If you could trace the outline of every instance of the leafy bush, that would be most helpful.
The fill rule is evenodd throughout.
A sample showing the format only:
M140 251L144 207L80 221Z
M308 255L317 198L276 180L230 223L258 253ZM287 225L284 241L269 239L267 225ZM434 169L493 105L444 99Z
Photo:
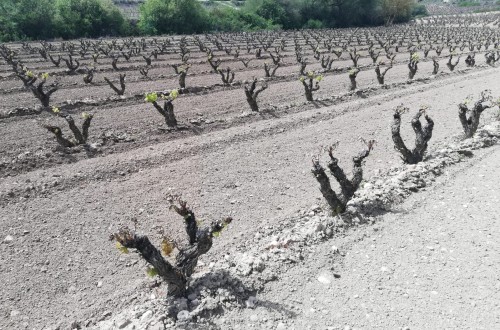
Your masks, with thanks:
M20 35L30 39L46 39L52 37L54 33L54 21L55 13L54 0L39 0L35 1L31 0L21 0L17 1L17 9L13 18L16 23L17 31Z
M425 5L421 4L417 5L415 5L412 11L412 17L422 17L427 16L429 15Z
M17 29L17 25L14 19L14 14L16 10L16 6L12 0L2 0L0 3L0 42L6 42L14 40L19 39L19 37Z
M212 30L219 31L252 31L270 29L274 29L278 26L274 26L273 23L257 15L257 14L229 8L225 8L223 9L215 9L210 12L210 25Z
M10 41L22 39L42 39L51 37L53 33L53 23L55 11L53 0L42 0L38 1L28 0L2 0L0 3L0 42L5 41Z
M481 4L477 2L469 1L460 1L458 4L459 7L473 7L480 6Z
M200 3L195 0L147 0L140 8L140 16L139 27L140 31L146 34L153 34L176 33L182 34L199 33L209 30L209 17L207 11L202 7Z
M261 17L274 23L275 24L282 26L286 25L287 19L285 10L279 1L271 0L263 0L262 4L258 8L255 13Z
M303 27L303 28L308 29L321 29L325 27L323 23L323 22L320 21L316 19L309 19Z
M384 20L386 24L405 22L411 18L414 5L414 0L380 0L381 7Z
M130 24L111 0L0 0L0 42L23 39L46 39L62 37L66 39L85 37L120 36L135 34L188 34L212 31L245 31L266 30L282 28L287 29L339 27L376 25L384 22L404 22L414 16L426 15L425 7L421 5L414 7L413 0L347 0L343 1L323 0L316 1L304 0L247 0L244 5L236 9L229 6L216 6L204 7L198 0L147 0L140 6L140 19L138 24ZM129 3L128 0L121 0L120 3Z
M125 35L128 31L128 24L117 7L109 0L55 0L55 7L56 11L55 22L55 35L65 38L92 37Z

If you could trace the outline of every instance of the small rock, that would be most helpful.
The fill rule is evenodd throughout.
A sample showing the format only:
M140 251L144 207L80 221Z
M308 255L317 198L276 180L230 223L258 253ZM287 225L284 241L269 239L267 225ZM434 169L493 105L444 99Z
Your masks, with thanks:
M183 322L181 321L186 321L190 319L191 316L187 310L182 310L184 311L180 311L177 315L177 320Z
M20 311L16 310L12 310L10 314L11 317L15 317L19 315L20 313Z
M112 313L111 311L105 311L102 315L100 319L98 320L100 321L104 320L113 314Z
M164 330L166 328L165 325L164 326L161 322L156 324L155 324L148 327L147 329L150 330Z
M97 288L98 288L102 287L103 283L102 281L98 281L97 284Z
M122 329L126 327L133 322L129 319L124 319L126 320L121 320L117 322L116 323L118 327L118 329Z
M140 320L143 321L147 320L152 317L153 313L151 310L147 310L141 317Z
M255 308L255 303L256 305L257 300L255 296L250 296L248 300L245 301L245 304L247 308Z
M279 322L276 328L276 330L285 330L286 328L285 324L283 322Z
M326 284L330 284L332 281L332 276L329 274L325 272L319 275L317 279L320 283Z
M4 241L2 242L9 244L7 243L11 243L14 239L13 236L9 235L7 235L4 239Z

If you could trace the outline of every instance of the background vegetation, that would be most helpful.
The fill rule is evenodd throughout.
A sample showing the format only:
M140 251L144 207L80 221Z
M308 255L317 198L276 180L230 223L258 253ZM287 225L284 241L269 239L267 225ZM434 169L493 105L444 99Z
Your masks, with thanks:
M414 15L425 15L425 7L415 5L414 0L257 0L216 2L209 0L204 3L194 0L145 0L140 7L140 17L138 22L131 22L124 17L116 5L110 0L0 0L0 41L62 38L67 39L84 37L121 36L143 34L147 35L171 33L176 34L187 34L211 31L248 31L266 29L286 29L366 26L408 21Z

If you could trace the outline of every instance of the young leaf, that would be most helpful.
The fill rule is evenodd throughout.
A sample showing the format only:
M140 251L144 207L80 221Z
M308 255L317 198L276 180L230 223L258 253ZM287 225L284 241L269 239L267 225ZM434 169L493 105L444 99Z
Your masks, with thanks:
M158 98L158 96L156 92L151 92L153 93L147 93L145 96L145 101L151 103L156 102Z
M174 244L173 244L165 238L164 238L161 243L161 250L164 255L169 256L170 256L174 249Z
M147 275L152 278L153 277L159 274L157 269L153 267L148 267L146 271Z
M173 100L174 100L178 97L179 93L177 89L175 89L171 91L169 95L169 97Z
M122 253L127 254L129 253L128 248L122 245L121 243L117 242L116 241L116 246L118 250Z
M212 232L212 236L215 237L219 237L222 231L226 228L228 224L226 223L224 223L220 230Z

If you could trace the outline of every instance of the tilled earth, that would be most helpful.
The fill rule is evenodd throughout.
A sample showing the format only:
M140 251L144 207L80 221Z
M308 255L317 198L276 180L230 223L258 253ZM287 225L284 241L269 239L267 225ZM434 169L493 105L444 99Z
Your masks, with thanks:
M158 116L147 104L104 107L94 119L91 140L107 128L132 135L138 143L134 148L110 148L98 157L89 158L78 155L66 162L58 158L50 164L45 161L30 168L9 165L24 152L33 153L39 150L45 155L52 150L46 146L56 143L38 125L50 117L11 117L0 121L3 167L0 181L1 215L0 274L3 281L0 293L0 329L70 328L73 323L90 326L144 297L145 288L153 284L144 277L145 264L135 255L120 255L108 237L122 225L132 226L132 218L138 219L138 230L158 238L156 226L162 225L171 233L182 233L182 220L169 210L164 196L170 192L181 193L204 223L229 215L236 219L202 261L206 264L233 253L234 247L263 227L276 228L285 217L322 201L318 186L311 173L311 156L319 154L319 148L339 140L340 144L336 152L343 166L350 167L350 158L363 148L358 137L377 140L376 148L366 162L365 176L401 162L393 147L389 129L393 109L400 104L408 105L413 113L421 105L430 105L429 113L436 123L431 145L447 140L461 131L456 105L470 94L477 96L483 89L491 89L494 96L500 95L500 74L497 68L484 67L462 71L451 74L351 96L332 104L318 102L286 109L238 124L228 124L212 130L203 128L197 133L193 130L172 136L157 130ZM414 286L392 292L383 308L359 299L365 292L348 295L358 281L345 282L345 300L334 303L358 308L355 315L339 309L338 321L330 323L333 328L346 324L356 327L394 326L435 327L468 327L454 305L441 310L446 321L428 324L439 317L383 323L380 315L393 312L404 319L412 310L403 311L402 304L421 312L448 303L442 295L451 274L429 270L424 279L414 269L412 283L425 283L425 292L416 291ZM455 220L443 215L443 230L424 229L419 233L417 223L433 221L444 212L438 209L427 214L422 210L408 213L410 228L387 229L379 239L384 240L388 255L376 255L365 259L371 246L355 246L344 261L344 273L359 274L357 265L373 260L373 271L385 268L378 284L364 287L384 292L390 284L385 280L399 276L397 259L402 257L390 239L405 229L408 236L415 232L414 242L400 240L400 245L410 246L415 258L465 249L467 245L436 247L434 236L422 247L425 233L448 235ZM220 95L212 94L186 97L186 104L180 97L178 107L181 120L188 121L203 107L203 116L213 120L237 117L247 112L242 92L239 88ZM304 283L304 291L316 292L320 308L311 295L303 302L306 313L293 325L298 329L328 325L315 316L325 310L327 290L311 280ZM303 89L296 80L272 85L263 95L262 102L286 105L303 102ZM332 95L331 89L346 90L345 74L341 78L327 77L317 96L324 99ZM489 182L495 194L484 207L484 218L495 217L498 210L496 184ZM472 187L459 180L448 188L467 197ZM407 113L401 132L407 142L414 139ZM493 315L478 323L478 327L494 328ZM490 122L495 114L493 109L483 114L483 122ZM483 175L498 178L498 173L485 166ZM366 269L361 281L376 281ZM398 75L403 83L406 69L402 66ZM364 81L360 73L360 84L373 85L372 79ZM476 290L484 298L492 292ZM492 285L489 277L480 286ZM456 292L463 282L459 281L453 287ZM441 196L446 199L451 192L443 191ZM494 311L495 301L485 309ZM277 285L274 292L287 292ZM499 159L484 158L492 164ZM468 233L465 223L461 237ZM478 234L485 226L477 224ZM430 284L435 275L438 285ZM446 210L455 210L456 206L446 206ZM472 199L459 204L474 204ZM451 323L454 315L459 321ZM463 199L459 196L450 203Z

